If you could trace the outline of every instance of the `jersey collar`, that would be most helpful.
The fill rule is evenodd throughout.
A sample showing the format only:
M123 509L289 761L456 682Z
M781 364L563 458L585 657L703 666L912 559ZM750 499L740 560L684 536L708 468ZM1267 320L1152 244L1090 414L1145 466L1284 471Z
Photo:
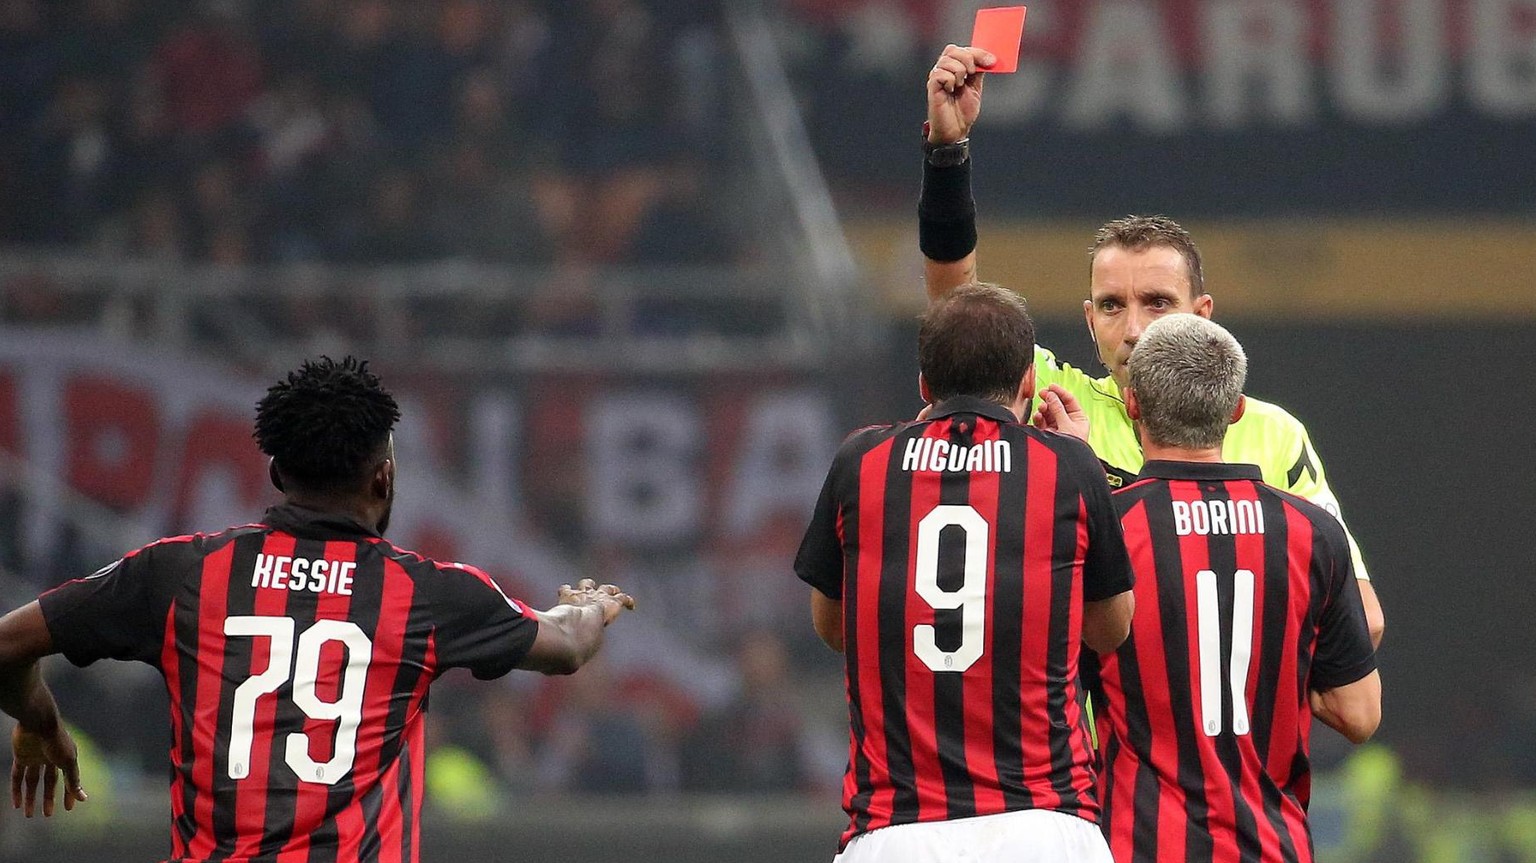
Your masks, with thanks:
M337 539L378 538L380 534L364 526L349 516L315 510L288 503L267 508L263 522L273 528L300 538L323 540Z
M1017 423L1018 419L1014 415L1011 410L991 401L973 396L955 396L935 405L929 416L930 420L937 419L961 413L978 415L1006 423Z
M1152 460L1145 463L1139 475L1140 479L1154 478L1173 480L1249 480L1262 481L1262 472L1258 465L1229 463L1192 462L1165 460Z

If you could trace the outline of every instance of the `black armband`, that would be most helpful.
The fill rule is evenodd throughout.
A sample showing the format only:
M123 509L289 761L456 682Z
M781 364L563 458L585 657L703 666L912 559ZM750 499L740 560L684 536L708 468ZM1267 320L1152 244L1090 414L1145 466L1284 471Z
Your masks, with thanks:
M959 261L974 251L977 244L976 209L971 187L971 161L968 157L957 165L938 167L925 157L922 190L918 208L920 248L927 259L942 262Z

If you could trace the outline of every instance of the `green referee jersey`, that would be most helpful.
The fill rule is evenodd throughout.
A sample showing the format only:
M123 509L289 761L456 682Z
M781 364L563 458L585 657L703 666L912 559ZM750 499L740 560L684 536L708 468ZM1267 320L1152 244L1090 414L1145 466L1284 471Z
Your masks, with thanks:
M1259 465L1264 482L1307 499L1326 509L1344 524L1351 551L1354 573L1359 579L1370 579L1359 549L1343 520L1337 499L1328 486L1323 469L1302 423L1280 406L1249 397L1242 417L1228 429L1222 453L1227 462ZM1068 364L1059 362L1049 350L1036 346L1037 390L1057 383L1077 398L1090 420L1089 442L1095 454L1107 465L1110 484L1117 489L1132 482L1141 469L1144 460L1138 436L1127 413L1118 384L1110 377L1094 378Z

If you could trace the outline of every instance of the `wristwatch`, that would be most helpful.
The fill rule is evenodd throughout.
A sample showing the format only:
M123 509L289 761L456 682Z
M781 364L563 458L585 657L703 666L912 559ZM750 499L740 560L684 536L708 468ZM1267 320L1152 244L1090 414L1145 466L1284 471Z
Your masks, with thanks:
M923 150L926 162L933 167L944 168L958 166L966 162L969 157L969 137L953 143L936 145L929 142L925 136L923 144Z

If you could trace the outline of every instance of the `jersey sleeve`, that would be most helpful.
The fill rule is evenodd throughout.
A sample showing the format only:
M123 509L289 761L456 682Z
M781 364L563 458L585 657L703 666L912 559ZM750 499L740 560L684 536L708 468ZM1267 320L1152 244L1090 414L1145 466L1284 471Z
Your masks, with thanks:
M1328 568L1327 599L1318 622L1318 637L1311 670L1310 688L1320 691L1339 687L1361 680L1377 667L1376 659L1343 528L1337 523L1324 520L1318 542L1325 542Z
M157 570L175 566L173 550L153 545L131 553L87 577L69 581L39 596L39 603L55 649L74 665L83 667L104 659L158 663L165 636L166 616L169 610L169 596L154 583L156 578L168 574Z
M525 604L505 595L487 573L464 564L445 564L440 567L439 601L435 610L434 639L439 668L467 668L478 679L494 679L511 671L529 652L538 633L539 622L535 611Z
M1071 471L1081 490L1087 522L1088 547L1085 554L1083 595L1084 601L1101 601L1133 589L1134 577L1117 510L1102 465L1085 444L1072 438L1062 450L1063 466Z
M839 465L843 459L837 457L829 471L794 562L795 573L802 580L831 599L839 600L843 597L844 561L839 525L840 519L840 502L837 490Z

